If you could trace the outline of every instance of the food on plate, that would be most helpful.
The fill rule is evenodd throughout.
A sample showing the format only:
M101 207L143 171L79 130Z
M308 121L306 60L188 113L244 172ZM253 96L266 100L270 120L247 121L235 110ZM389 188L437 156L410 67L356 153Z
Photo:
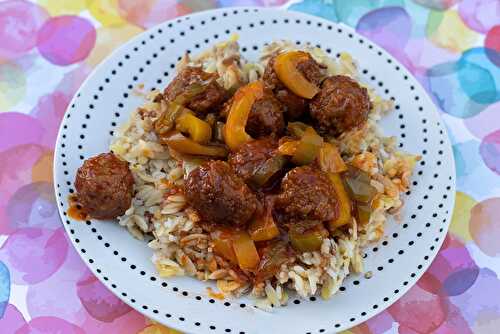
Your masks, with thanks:
M363 248L382 239L387 216L396 214L403 206L401 194L408 191L413 168L420 157L396 150L396 138L383 136L376 122L394 106L359 80L354 60L344 52L334 60L319 49L308 45L299 48L290 42L276 41L265 47L258 62L250 62L241 56L236 39L216 45L194 58L187 54L177 66L177 74L163 92L152 91L143 105L134 111L115 136L108 152L86 160L75 176L76 201L92 218L105 219L117 218L138 240L149 236L148 246L154 251L152 260L161 277L188 275L201 280L215 280L220 293L229 298L248 293L259 298L258 307L266 308L286 304L289 289L303 297L317 295L327 299L337 292L348 273L363 273Z

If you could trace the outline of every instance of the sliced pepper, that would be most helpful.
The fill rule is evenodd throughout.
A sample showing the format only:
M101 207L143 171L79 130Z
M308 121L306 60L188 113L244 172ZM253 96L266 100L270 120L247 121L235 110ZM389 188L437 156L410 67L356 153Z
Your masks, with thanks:
M288 233L289 238L293 248L301 252L307 252L319 250L321 247L323 240L328 234L322 225L318 225L311 229L301 232L291 228Z
M311 127L307 127L293 156L292 157L292 162L297 165L306 165L312 163L317 156L319 151L323 144L323 138Z
M164 137L160 137L160 143L168 145L172 149L178 152L187 154L196 155L215 157L223 157L227 156L228 152L224 147L212 145L204 145L200 144L178 132L174 132L169 135Z
M301 138L304 134L307 128L310 127L310 126L302 122L289 122L287 126L287 130L293 135L296 137Z
M369 221L371 216L371 205L364 203L356 203L356 206L357 220L360 225L364 225L368 224Z
M347 166L343 160L341 156L337 147L331 143L325 142L319 151L318 158L318 163L321 170L325 172L334 173L338 173L343 172L347 170Z
M266 198L263 214L258 216L249 226L248 231L251 237L255 241L263 241L270 240L275 238L279 235L279 231L277 226L274 220L272 212L273 206L273 202L268 198Z
M205 91L210 84L215 79L211 78L209 79L201 82L193 83L184 89L184 91L180 94L176 96L173 102L182 105L184 105L189 102L195 97Z
M234 99L231 106L224 129L224 139L229 148L234 151L242 144L251 140L251 136L246 133L245 129L248 117L252 107L253 103L263 95L263 83L260 81L256 81L238 89L234 96Z
M350 166L347 176L346 174L346 184L351 195L354 200L365 203L370 203L377 193L377 189L370 184L370 176L365 172L359 169Z
M238 231L234 233L233 244L233 248L240 268L246 270L254 270L258 266L260 259L256 248L254 242L246 231Z
M307 99L311 99L319 92L319 88L314 84L307 80L307 78L298 70L297 65L300 61L307 61L311 57L308 53L301 51L290 51L279 54L276 58L274 64L274 69L280 81L295 94Z
M254 184L258 186L262 186L266 184L269 180L285 166L287 160L284 156L280 155L275 155L264 162L257 170L251 178L250 181Z
M285 242L281 241L278 241L266 247L266 248L260 261L258 267L256 271L255 282L259 283L271 278L278 272L283 264L287 262L290 257L290 253L287 246Z
M336 193L339 204L339 210L337 218L329 222L329 228L331 232L337 228L349 224L352 220L352 213L351 215L352 208L352 204L348 194L346 190L341 176L337 173L328 173L331 182Z
M188 133L191 139L197 142L202 144L207 143L211 139L212 135L212 131L211 127L209 123L205 121L200 119L191 113L187 112L180 115L176 120L176 126L177 130Z
M281 155L292 156L294 155L297 150L298 147L300 142L299 140L289 140L291 141L286 141L279 145L278 150L278 151Z
M231 263L236 264L238 263L233 247L233 233L224 229L220 228L211 233L212 241L213 239L214 252L219 255L230 261Z
M158 136L162 136L170 132L174 128L176 119L183 113L189 112L189 109L185 108L181 104L174 102L166 102L167 106L166 110L155 120L153 125L155 132Z

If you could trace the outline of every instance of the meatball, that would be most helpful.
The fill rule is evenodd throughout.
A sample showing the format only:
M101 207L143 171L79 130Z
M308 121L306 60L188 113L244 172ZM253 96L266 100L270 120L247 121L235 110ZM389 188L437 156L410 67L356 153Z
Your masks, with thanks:
M285 126L281 103L278 99L274 97L271 91L265 89L263 97L255 101L250 112L247 123L246 128L247 133L256 138L272 135L277 136L283 132Z
M281 192L277 199L275 208L282 217L285 223L305 221L329 221L336 218L338 214L338 203L336 194L328 177L324 172L315 169L309 166L297 167L288 172L282 181L281 188Z
M269 59L269 60L263 75L263 79L266 85L271 89L272 89L276 97L284 106L285 111L290 119L295 119L300 117L307 111L308 107L307 100L295 94L285 87L278 78L278 77L274 69L274 64L276 56L275 55ZM297 64L297 69L311 82L319 86L324 77L325 69L310 56L307 60L301 61Z
M77 193L77 201L90 216L97 219L112 219L124 214L126 210L130 207L134 191L133 192L134 179L127 162L120 159L112 153L104 153L86 160L77 172L75 180L75 186Z
M203 221L210 223L221 223L237 226L244 226L254 214L257 209L259 204L256 197L240 177L238 177L227 163L222 161L207 161L199 167L191 172L186 180L185 187L186 196L190 204L199 214Z
M337 75L326 79L322 84L320 92L314 97L310 104L310 111L311 117L315 120L322 131L337 136L344 132L362 125L367 119L368 114L371 108L371 104L367 89L361 86L355 81L347 76Z
M164 90L164 95L167 100L172 101L183 93L189 92L189 86L202 85L202 91L194 96L190 97L189 101L186 103L186 107L200 114L205 114L217 108L223 103L226 98L226 91L217 82L218 75L214 73L210 73L203 71L201 67L186 67L180 72Z
M256 140L243 144L238 150L230 154L227 160L237 175L247 182L248 182L258 169L270 158L277 154L277 141L270 138L263 138L265 139Z

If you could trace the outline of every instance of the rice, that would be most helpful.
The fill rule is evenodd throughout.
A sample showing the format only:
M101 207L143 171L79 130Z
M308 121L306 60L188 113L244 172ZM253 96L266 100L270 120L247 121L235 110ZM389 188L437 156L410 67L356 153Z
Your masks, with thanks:
M166 106L153 100L156 92L148 95L146 103L132 113L129 119L116 133L110 149L124 160L128 161L135 180L135 195L130 208L118 220L137 239L143 239L146 234L153 238L147 245L153 250L152 261L161 277L191 276L201 280L215 280L220 291L227 297L236 297L248 292L257 298L256 307L270 311L272 307L286 304L288 299L287 289L294 290L303 299L316 294L327 300L338 291L347 274L363 272L362 248L382 238L387 215L398 213L403 204L400 194L407 191L410 184L409 180L416 162L420 157L395 150L396 138L383 136L377 124L381 117L393 108L393 103L383 99L367 86L373 107L365 126L343 134L338 138L326 138L338 146L344 159L354 166L368 173L377 192L372 204L372 213L368 223L361 225L354 221L347 231L338 230L330 237L324 240L319 251L307 252L297 255L282 266L273 278L254 286L226 260L214 253L211 237L196 223L200 220L196 213L188 207L182 188L186 175L198 166L196 161L184 161L180 163L171 157L167 149L159 143L153 130L153 122ZM274 42L265 47L258 62L252 63L241 57L237 40L233 38L226 42L220 43L193 58L186 54L178 64L178 69L188 66L202 66L207 72L218 72L220 82L226 89L233 90L260 77L270 56L277 51L297 49L294 44L284 41ZM301 48L311 53L315 60L326 67L329 75L343 74L358 79L357 65L349 54L343 53L336 59L332 59L320 49L307 45Z

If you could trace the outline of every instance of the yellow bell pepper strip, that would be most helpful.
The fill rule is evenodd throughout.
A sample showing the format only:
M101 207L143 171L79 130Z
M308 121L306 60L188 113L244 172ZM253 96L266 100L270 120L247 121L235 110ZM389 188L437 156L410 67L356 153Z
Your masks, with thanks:
M245 129L248 117L252 107L253 103L263 95L263 83L260 81L256 81L238 89L234 96L232 104L229 111L225 127L224 128L224 139L229 148L234 151L242 144L251 140L251 136L246 133Z
M183 132L188 133L191 139L198 143L204 144L211 140L212 135L212 131L211 127L208 122L200 119L191 113L182 113L176 120L176 129Z
M361 170L354 167L349 167L349 171L345 178L346 182L347 188L350 193L352 198L357 201L365 203L370 203L377 193L377 189L370 184L370 176L365 172Z
M339 210L338 215L334 220L330 221L328 225L330 232L333 232L335 229L350 223L352 220L352 204L348 194L346 190L341 176L337 173L328 173L329 178L332 183L334 189L336 193L339 204Z
M321 170L325 172L334 173L339 173L343 172L347 170L347 166L343 160L341 156L337 147L331 143L325 142L319 151L318 158L318 163Z
M248 231L252 240L257 241L263 241L270 240L276 238L279 234L279 230L275 222L272 214L273 204L272 200L266 197L265 206L262 214L255 218L249 226Z
M286 141L280 144L278 148L278 152L282 155L289 156L293 156L297 150L298 147L300 142L299 140L289 140L291 141Z
M238 263L233 247L233 233L227 230L222 228L218 228L218 229L212 232L211 235L213 243L214 248L214 252L234 264Z
M304 134L307 128L310 127L310 126L302 122L289 122L287 126L287 130L294 136L298 138L301 138Z
M274 69L280 81L295 94L307 99L311 99L319 92L319 88L314 84L307 80L305 76L298 70L297 65L300 61L307 61L310 56L308 53L301 51L290 51L279 54L276 58L274 64Z
M313 162L318 155L319 151L323 144L323 138L319 135L316 132L312 127L307 127L293 156L292 157L292 162L297 165L307 165Z
M259 264L260 258L254 243L249 234L245 231L238 231L234 233L233 244L233 248L240 268L246 270L250 271L255 269Z
M289 238L293 248L301 252L307 252L319 250L321 247L323 240L328 234L322 225L318 225L311 229L301 232L291 228L288 233Z
M365 225L369 222L371 214L371 205L364 203L356 203L357 222L361 225Z
M226 157L228 153L226 149L222 146L208 145L204 145L200 144L178 132L174 132L169 135L164 137L160 137L160 143L167 145L172 149L176 151L181 153L193 155L208 156L216 158L221 158Z
M263 186L277 173L285 166L287 160L284 156L280 155L275 155L264 162L255 172L250 179L253 184L259 186Z
M166 110L155 120L153 125L155 132L158 136L163 136L170 132L173 128L176 120L180 115L184 113L189 112L189 109L185 108L180 104L173 102L166 102L167 106Z

